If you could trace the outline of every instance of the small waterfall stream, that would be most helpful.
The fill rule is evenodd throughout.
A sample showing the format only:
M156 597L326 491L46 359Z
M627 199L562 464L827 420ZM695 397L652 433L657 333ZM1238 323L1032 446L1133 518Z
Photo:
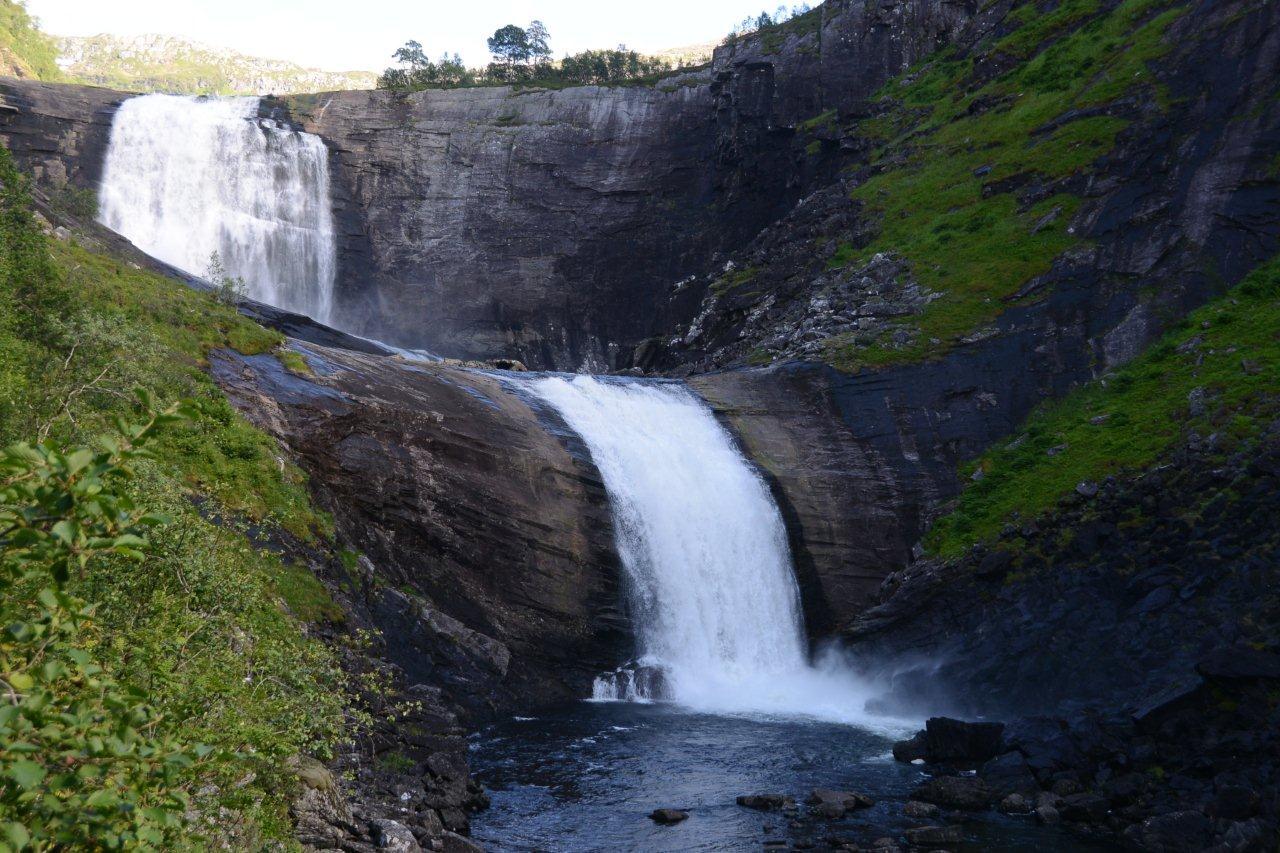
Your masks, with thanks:
M115 113L99 198L99 221L153 256L193 275L204 276L215 251L230 276L244 278L250 298L330 323L336 267L336 247L331 209L327 150L319 138L258 117L258 98L204 98L147 94L126 100Z
M589 448L611 499L616 541L628 579L631 611L639 645L637 665L597 679L594 698L636 700L667 698L701 711L803 715L883 727L887 720L873 720L863 709L871 690L832 658L814 666L809 662L798 593L783 521L766 485L704 403L680 383L607 380L588 376L548 376L529 380L532 391L555 408Z

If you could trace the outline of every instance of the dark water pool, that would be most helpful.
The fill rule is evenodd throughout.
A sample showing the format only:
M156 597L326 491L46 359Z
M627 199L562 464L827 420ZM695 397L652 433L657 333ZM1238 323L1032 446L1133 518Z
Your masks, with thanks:
M493 725L474 737L472 767L491 795L492 807L473 819L473 835L489 849L504 851L758 851L766 840L809 841L819 849L829 848L829 836L867 842L919 824L900 815L908 791L924 777L920 769L891 760L891 738L847 726L813 722L726 717L687 713L671 706L581 703L538 718L518 718ZM794 829L779 813L759 813L735 805L737 795L766 792L791 794L801 800L814 786L859 791L874 797L877 805L836 823L810 823ZM966 824L966 851L1075 851L1111 849L1037 827L1021 819L991 815ZM659 806L689 809L690 819L667 828L653 824L647 815Z

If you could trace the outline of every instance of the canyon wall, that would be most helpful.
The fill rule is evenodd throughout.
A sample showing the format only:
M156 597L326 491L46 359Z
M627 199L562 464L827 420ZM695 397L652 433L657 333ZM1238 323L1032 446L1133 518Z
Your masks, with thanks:
M697 305L680 286L787 211L809 189L830 179L839 158L806 156L796 127L828 111L856 111L884 82L970 26L976 5L923 1L903 5L875 2L829 2L775 34L739 40L717 51L713 65L646 85L518 90L509 87L416 92L342 92L267 101L264 110L323 137L333 152L336 215L342 237L339 316L345 325L363 334L463 358L516 357L537 368L604 370L632 365L636 348L690 315Z

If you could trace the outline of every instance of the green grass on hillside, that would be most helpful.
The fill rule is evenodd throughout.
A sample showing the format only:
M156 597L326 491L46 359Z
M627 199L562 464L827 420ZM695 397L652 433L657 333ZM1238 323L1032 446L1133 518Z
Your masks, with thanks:
M1101 12L1097 0L1069 0L1042 14L1029 3L1010 13L1022 25L988 51L1022 57L1021 63L982 86L973 85L974 58L938 57L888 86L884 92L898 103L889 113L863 123L862 131L883 143L873 163L879 170L852 194L879 223L879 235L866 246L839 245L832 263L836 267L862 263L881 251L905 256L920 284L943 295L906 326L914 332L911 343L898 347L884 340L869 343L840 335L828 343L827 360L841 369L916 360L938 352L995 319L1008 298L1030 279L1049 270L1053 260L1079 240L1066 229L1081 200L1060 189L1022 210L1013 190L1034 182L1046 185L1084 170L1113 147L1117 134L1129 124L1124 118L1089 114L1056 124L1069 112L1107 105L1134 88L1152 83L1149 63L1168 50L1163 33L1186 8L1161 0L1125 0L1109 12Z
M28 13L23 3L16 0L0 0L0 74L28 77L45 81L60 81L64 77L57 64L58 52L53 40L38 29Z
M1126 367L1034 412L1017 438L987 452L971 467L984 473L963 492L954 511L937 522L925 540L930 552L953 557L975 542L994 538L1015 513L1026 520L1046 511L1078 484L1150 465L1189 429L1220 435L1220 447L1226 452L1276 415L1280 406L1280 257L1259 267L1229 294L1192 313L1154 347ZM1203 413L1193 414L1190 397L1203 395Z
M274 351L282 337L257 326L210 296L75 245L48 240L31 217L24 185L7 152L0 148L0 443L46 441L61 446L92 445L118 417L135 418L134 388L143 388L163 403L188 398L198 407L188 422L171 424L151 445L153 458L138 462L128 488L137 505L171 520L148 535L153 545L145 556L96 558L67 590L95 607L93 619L78 641L116 680L141 691L159 713L158 735L215 748L205 763L186 772L181 789L192 798L195 820L163 846L199 849L278 849L291 842L292 830L287 811L297 783L285 760L300 753L324 756L344 734L349 687L332 653L305 631L303 621L341 618L341 612L305 566L291 566L253 544L251 529L278 527L320 544L331 535L332 522L309 503L304 474L285 460L276 444L237 413L201 367L210 348L231 347L250 354ZM34 596L17 594L0 598L0 625L29 620ZM0 826L31 817L0 804ZM8 758L8 744L0 743L0 763Z

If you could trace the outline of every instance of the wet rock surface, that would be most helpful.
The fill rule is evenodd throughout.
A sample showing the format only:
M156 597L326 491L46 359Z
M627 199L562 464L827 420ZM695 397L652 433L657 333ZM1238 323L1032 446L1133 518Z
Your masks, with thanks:
M1280 422L1274 422L1252 443L1226 457L1195 435L1151 469L1133 477L1104 481L1092 497L1074 494L1049 515L1006 531L1001 561L981 547L950 564L924 560L886 581L882 603L859 619L849 632L865 652L923 662L895 673L896 699L1006 720L1001 733L967 755L998 753L977 765L946 749L930 751L931 733L980 730L992 724L936 724L893 750L899 761L923 759L937 776L913 796L943 805L999 803L1000 810L1093 835L1111 835L1144 850L1265 850L1280 833L1280 799L1276 798L1280 733L1280 534L1268 520L1280 516ZM969 737L949 737L947 745L968 743Z
M575 458L523 400L507 392L497 378L472 371L298 344L315 375L298 376L286 371L274 356L212 355L213 376L252 420L277 437L312 478L318 502L333 513L341 540L364 557L350 579L386 639L381 652L413 682L442 688L463 715L482 718L516 703L537 704L589 694L591 678L625 656L629 633L619 608L618 569L607 502L599 476L583 457Z

